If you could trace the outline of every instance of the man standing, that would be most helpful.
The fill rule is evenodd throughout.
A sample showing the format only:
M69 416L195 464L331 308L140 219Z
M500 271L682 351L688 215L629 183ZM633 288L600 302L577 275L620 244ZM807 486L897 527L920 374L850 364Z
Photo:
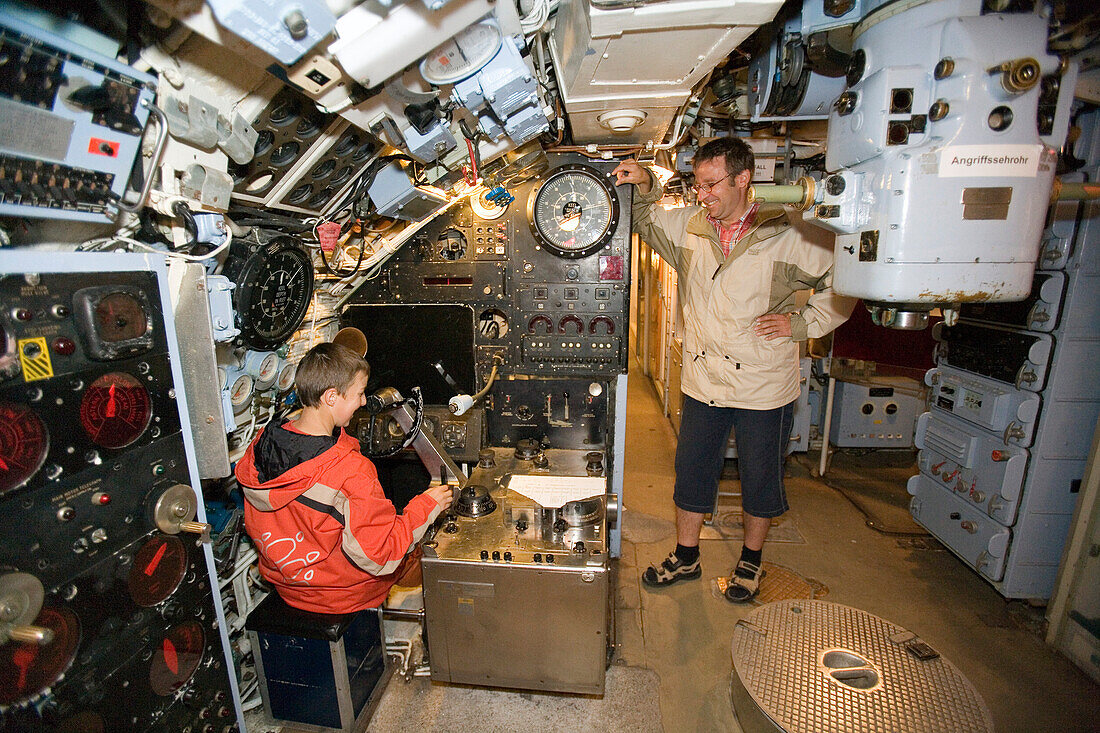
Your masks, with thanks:
M788 511L783 484L783 464L792 426L794 403L800 393L798 342L828 333L847 319L855 300L831 292L832 251L806 242L790 223L782 206L750 202L747 196L755 161L751 150L741 139L730 137L712 141L700 147L693 160L698 205L668 211L654 205L663 194L655 175L631 159L615 168L616 184L634 183L633 229L678 272L678 296L683 309L684 364L682 373L683 411L675 464L676 548L665 560L643 572L642 581L651 587L701 577L698 546L704 515L712 510L731 428L735 431L741 476L744 542L740 559L732 573L725 597L734 602L746 602L756 595L762 575L762 550L772 519ZM813 289L806 306L796 308L797 291Z

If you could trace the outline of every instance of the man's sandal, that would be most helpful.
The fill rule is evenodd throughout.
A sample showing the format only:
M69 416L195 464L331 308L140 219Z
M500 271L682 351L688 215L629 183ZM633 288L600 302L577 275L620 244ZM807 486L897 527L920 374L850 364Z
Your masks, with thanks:
M643 583L649 586L656 587L667 586L680 580L700 578L702 573L699 560L689 564L681 561L673 551L669 556L658 565L650 565L643 573L641 577Z
M749 601L757 595L761 580L765 574L760 565L758 565L741 559L731 574L730 580L725 592L726 599L732 602L741 603Z

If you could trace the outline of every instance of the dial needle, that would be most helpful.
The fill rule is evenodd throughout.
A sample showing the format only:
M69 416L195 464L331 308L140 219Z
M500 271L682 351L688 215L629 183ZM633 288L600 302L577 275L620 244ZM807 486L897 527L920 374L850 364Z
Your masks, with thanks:
M105 413L105 417L112 418L116 416L116 402L115 395L116 385L112 383L109 388L109 399L106 406Z

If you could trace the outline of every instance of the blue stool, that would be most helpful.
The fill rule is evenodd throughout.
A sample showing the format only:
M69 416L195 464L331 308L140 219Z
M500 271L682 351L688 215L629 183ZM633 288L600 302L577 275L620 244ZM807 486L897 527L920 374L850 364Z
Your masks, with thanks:
M347 614L317 614L290 607L273 591L248 616L246 623L256 663L264 709L270 722L307 731L351 733L364 730L392 672L387 658L380 608Z

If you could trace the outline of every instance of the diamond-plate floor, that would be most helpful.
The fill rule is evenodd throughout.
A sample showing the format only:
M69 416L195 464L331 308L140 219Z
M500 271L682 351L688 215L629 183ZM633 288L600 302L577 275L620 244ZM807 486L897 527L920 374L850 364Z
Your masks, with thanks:
M762 605L736 624L732 641L733 673L730 684L736 713L745 728L755 730L764 722L790 733L833 731L840 733L938 733L942 731L992 733L992 719L983 699L957 668L910 631L858 609L824 601L790 600Z

